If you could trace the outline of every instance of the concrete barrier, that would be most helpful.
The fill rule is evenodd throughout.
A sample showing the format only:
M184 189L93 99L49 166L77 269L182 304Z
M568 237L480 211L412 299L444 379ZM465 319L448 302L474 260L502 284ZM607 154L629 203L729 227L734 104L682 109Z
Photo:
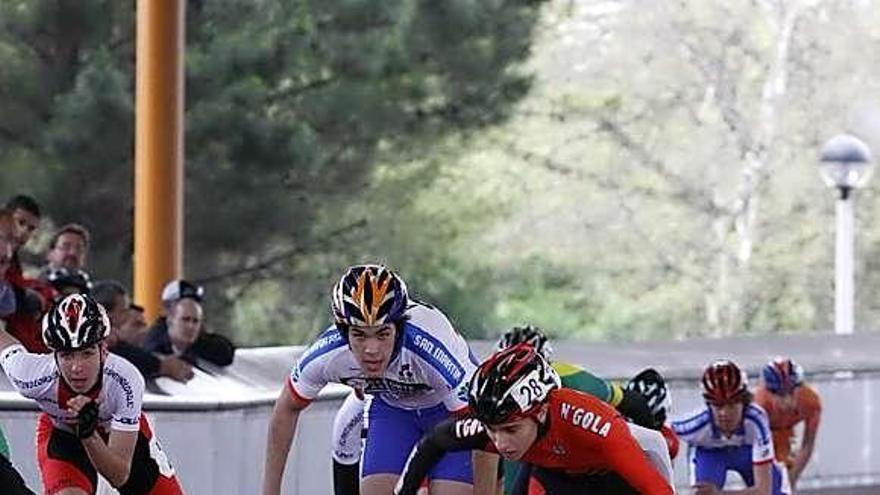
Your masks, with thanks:
M251 495L259 493L268 421L273 403L301 346L238 350L235 365L223 371L205 365L187 385L161 379L150 385L150 391L145 397L145 410L189 495ZM880 484L880 453L874 446L880 445L880 429L872 426L880 420L880 373L870 362L860 362L857 368L843 364L810 362L820 372L807 375L821 393L824 403L823 421L814 456L799 485L806 489L842 488ZM557 355L566 361L582 363L601 376L622 378L646 366L656 366L669 375L673 401L673 418L701 405L696 371L713 358L732 354L717 351L729 348L720 340L716 346L679 344L688 348L677 352L637 345L626 348L612 344L556 343ZM288 495L331 495L330 435L334 413L349 389L332 385L301 415L297 436L287 468L284 493ZM10 440L13 462L36 491L40 486L34 451L35 404L14 392L0 373L0 420ZM765 348L751 352L738 349L746 358L740 362L754 374L767 352L766 340L754 343ZM686 453L684 449L675 463L678 486L687 486ZM473 342L475 353L481 356L491 351L492 342ZM833 349L830 343L816 352ZM861 346L869 344L853 341L852 345Z

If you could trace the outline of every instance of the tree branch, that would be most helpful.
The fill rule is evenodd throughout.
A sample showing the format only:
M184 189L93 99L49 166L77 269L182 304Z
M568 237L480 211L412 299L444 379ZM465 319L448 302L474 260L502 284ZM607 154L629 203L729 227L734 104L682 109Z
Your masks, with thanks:
M727 209L718 204L712 197L708 196L706 192L694 187L686 180L675 172L662 161L653 156L642 144L637 142L632 136L616 123L604 117L598 117L599 129L609 135L622 147L636 158L637 163L651 170L668 182L673 188L672 196L685 204L694 206L701 211L712 217L722 216L728 213Z
M200 284L210 284L219 282L228 279L256 273L270 268L292 257L306 252L306 249L314 245L323 243L329 238L331 238L353 229L361 228L367 225L366 219L361 219L346 225L338 228L319 238L314 239L310 242L306 244L296 246L290 249L269 257L252 265L240 267L218 273L195 279L194 282Z

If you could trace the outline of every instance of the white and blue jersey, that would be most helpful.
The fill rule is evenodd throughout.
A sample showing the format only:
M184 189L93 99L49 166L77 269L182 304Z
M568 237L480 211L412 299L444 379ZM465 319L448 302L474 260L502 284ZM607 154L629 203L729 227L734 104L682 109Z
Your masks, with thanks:
M680 439L688 445L691 465L691 483L714 483L720 490L724 486L727 470L738 472L747 486L754 485L753 465L772 463L772 494L777 495L790 493L786 472L774 461L774 452L773 441L766 412L757 404L749 404L744 407L742 423L732 435L726 436L717 429L710 407L705 407L680 420L672 422L672 428Z
M348 345L335 326L329 328L301 355L288 380L289 389L296 396L307 401L314 399L325 385L332 382L348 385L372 397L367 415L368 430L363 458L362 476L381 473L399 474L416 442L436 424L450 417L451 413L467 406L467 384L476 367L476 362L466 342L440 310L414 301L407 310L408 319L402 329L402 340L382 377L367 377ZM447 454L431 473L431 478L471 482L472 474L469 452Z
M294 393L302 399L313 400L327 383L341 383L378 398L391 406L410 410L426 408L442 404L451 412L467 406L466 386L476 366L464 338L456 332L444 314L434 307L414 302L407 310L409 320L404 324L402 344L390 361L383 378L367 378L356 358L335 326L328 328L300 357L290 376L289 383Z

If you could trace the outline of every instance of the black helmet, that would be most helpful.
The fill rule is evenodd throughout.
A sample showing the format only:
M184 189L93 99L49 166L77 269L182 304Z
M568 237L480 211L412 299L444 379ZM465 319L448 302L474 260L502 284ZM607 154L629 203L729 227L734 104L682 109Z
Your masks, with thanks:
M100 342L108 336L111 328L108 316L104 308L94 300L91 296L83 294L72 294L65 297L45 314L42 321L42 336L46 345L54 351L67 351L85 348Z
M68 288L73 288L80 293L89 293L93 287L90 277L87 272L77 269L69 269L65 267L50 270L46 276L46 280L58 291L63 293Z
M510 329L501 336L498 341L496 350L499 351L511 346L521 343L526 343L534 347L544 358L549 360L553 352L552 346L548 343L548 338L540 328L532 325L517 326Z
M525 343L520 343L495 353L478 367L471 378L468 395L470 407L473 413L482 423L491 425L504 423L522 417L529 416L537 412L539 406L547 402L551 390L561 387L561 380L548 361L537 352L535 348Z

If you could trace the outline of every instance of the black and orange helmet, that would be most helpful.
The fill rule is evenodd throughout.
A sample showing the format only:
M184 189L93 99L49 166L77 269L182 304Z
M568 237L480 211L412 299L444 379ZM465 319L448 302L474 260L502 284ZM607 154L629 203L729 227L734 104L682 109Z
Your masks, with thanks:
M402 320L409 304L409 298L406 286L402 279L389 269L381 265L364 264L350 267L333 288L331 307L336 324L343 327L356 326L372 327Z
M707 402L715 404L724 404L743 401L749 395L747 375L733 362L725 359L716 361L709 365L705 370L702 377L703 397Z

